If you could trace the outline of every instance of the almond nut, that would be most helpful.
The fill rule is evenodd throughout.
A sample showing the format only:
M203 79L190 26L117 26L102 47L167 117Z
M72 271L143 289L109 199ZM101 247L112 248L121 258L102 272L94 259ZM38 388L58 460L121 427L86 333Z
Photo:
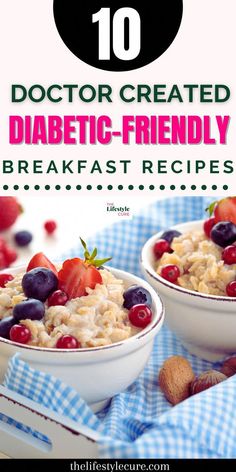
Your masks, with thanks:
M230 377L236 374L236 357L232 357L228 359L224 362L224 363L221 369L221 372L228 377Z
M176 405L190 396L190 387L195 377L191 366L187 359L181 356L173 356L165 361L159 373L159 384L161 389L168 401L174 405Z
M227 379L227 377L222 373L218 371L214 370L210 370L210 371L205 372L200 375L192 382L191 387L191 394L193 395L201 392Z

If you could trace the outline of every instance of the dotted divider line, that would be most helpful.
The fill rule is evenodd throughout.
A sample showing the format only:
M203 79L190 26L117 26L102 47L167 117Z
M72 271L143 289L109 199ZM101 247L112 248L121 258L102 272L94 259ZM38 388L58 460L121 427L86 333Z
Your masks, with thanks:
M74 187L70 185L64 185L66 186L58 185L33 185L35 186L24 185L21 187L18 185L13 185L12 187L8 185L3 185L1 190L5 191L14 190L14 191L23 190L27 191L32 190L38 191L41 190L45 190L47 191L54 190L58 191L63 190L71 191L69 190L89 190L87 191L96 190L100 191L104 190L113 191L119 190L120 191L128 189L130 191L134 190L138 190L142 191L146 190L155 191L153 190L169 191L167 190L175 191L179 189L183 191L188 190L196 191L197 190L205 191L209 190L218 191L227 191L229 187L226 185L221 186L213 185L199 185L201 186L193 185L188 186L184 185L177 186L175 185L143 185L141 184L137 186L131 185L126 186L122 185L109 185L105 186L101 185L77 185Z

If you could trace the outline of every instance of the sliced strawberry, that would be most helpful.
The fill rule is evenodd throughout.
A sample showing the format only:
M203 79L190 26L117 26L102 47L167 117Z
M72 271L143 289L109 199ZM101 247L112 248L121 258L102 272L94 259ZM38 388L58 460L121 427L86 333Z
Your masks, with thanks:
M236 197L229 197L222 200L217 203L214 209L214 214L216 221L216 222L229 221L235 224L236 224Z
M67 260L63 263L62 269L58 272L59 284L59 288L64 291L67 295L69 299L80 297L86 295L86 288L88 287L94 289L97 284L102 284L102 278L101 274L97 268L78 258Z
M41 252L33 256L29 263L27 268L27 272L35 268L39 267L43 267L49 269L53 272L54 272L57 277L58 275L58 273L56 268L50 260Z

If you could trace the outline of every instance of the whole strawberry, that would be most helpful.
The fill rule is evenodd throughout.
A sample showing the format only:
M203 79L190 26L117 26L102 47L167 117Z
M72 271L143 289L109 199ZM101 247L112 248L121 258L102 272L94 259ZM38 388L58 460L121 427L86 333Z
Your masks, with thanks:
M213 202L207 209L208 210L211 217L214 216L215 222L216 223L226 221L236 224L236 196L231 196L233 197L227 197L222 199L218 201Z
M0 231L2 231L6 230L12 226L22 211L22 209L20 205L15 197L0 197Z
M97 255L97 248L94 249L91 254L89 252L85 242L80 238L80 240L84 249L84 261L80 258L75 258L64 261L61 269L58 274L59 284L59 289L66 293L69 300L79 297L87 295L86 287L87 288L95 289L96 284L102 284L102 278L101 273L98 269L105 263L112 259L111 258L101 259L96 259Z

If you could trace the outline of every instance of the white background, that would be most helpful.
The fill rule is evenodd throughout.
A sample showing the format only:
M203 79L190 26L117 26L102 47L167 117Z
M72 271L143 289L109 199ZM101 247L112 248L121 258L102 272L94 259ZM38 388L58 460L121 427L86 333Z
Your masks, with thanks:
M14 233L20 230L27 230L32 232L33 236L33 240L28 248L21 249L17 248L19 256L14 265L16 266L28 262L34 253L43 252L51 259L58 258L70 248L79 246L79 236L86 240L91 235L109 225L126 217L118 216L118 212L106 213L107 201L102 197L97 197L96 200L92 197L76 199L68 196L66 197L20 197L19 201L24 210L10 230L4 233L0 233L0 236L4 236L14 246ZM141 208L154 200L147 197L147 199L133 198L129 199L130 210L132 215L140 211ZM57 222L58 227L54 235L48 236L44 229L44 222L49 219L53 219ZM117 205L121 206L126 204L123 198L118 198L113 202Z

